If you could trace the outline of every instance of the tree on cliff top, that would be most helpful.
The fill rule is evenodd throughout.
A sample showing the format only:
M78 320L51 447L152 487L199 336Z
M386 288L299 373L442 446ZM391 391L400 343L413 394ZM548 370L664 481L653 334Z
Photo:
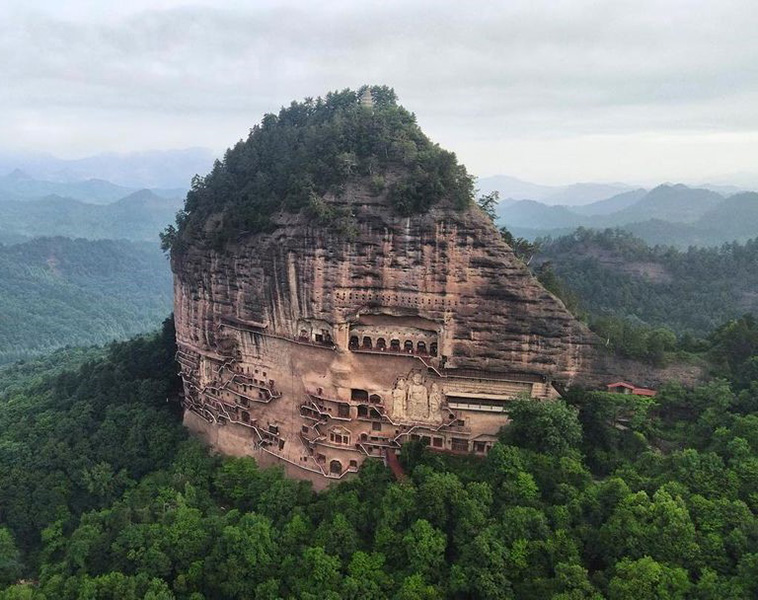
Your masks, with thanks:
M325 194L341 195L345 184L351 177L369 177L373 191L380 192L385 187L393 207L403 216L422 212L444 197L460 210L468 206L473 196L473 180L453 154L432 143L418 126L414 115L398 105L394 90L384 86L369 87L373 100L373 107L364 106L359 99L366 88L328 93L326 97L295 102L275 114L266 114L260 123L252 128L248 137L227 150L222 160L217 160L209 175L194 177L184 208L177 217L177 225L169 227L162 236L164 249L180 250L186 241L206 240L218 247L242 234L266 231L272 227L271 215L280 210L297 212ZM395 176L390 184L385 184L384 174L391 170Z

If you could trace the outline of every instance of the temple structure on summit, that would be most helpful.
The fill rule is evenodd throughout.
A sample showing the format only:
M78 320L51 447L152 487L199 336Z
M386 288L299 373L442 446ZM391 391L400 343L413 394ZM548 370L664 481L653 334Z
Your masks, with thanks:
M360 104L367 108L373 108L373 98L372 93L369 87L366 87L360 97Z

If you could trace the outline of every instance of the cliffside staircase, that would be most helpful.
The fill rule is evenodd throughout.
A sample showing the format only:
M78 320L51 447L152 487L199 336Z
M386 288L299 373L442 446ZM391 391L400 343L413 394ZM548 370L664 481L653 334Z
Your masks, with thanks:
M397 455L394 450L387 449L385 452L385 464L391 471L398 482L403 482L407 480L407 476L399 462Z

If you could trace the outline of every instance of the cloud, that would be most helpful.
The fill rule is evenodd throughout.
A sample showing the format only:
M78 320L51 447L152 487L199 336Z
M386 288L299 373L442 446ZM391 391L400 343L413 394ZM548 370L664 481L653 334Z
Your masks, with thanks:
M467 8L457 2L270 2L185 5L177 1L131 3L116 13L106 12L95 2L37 3L33 10L13 8L0 25L0 51L8 84L0 90L0 124L18 144L58 152L88 153L102 149L205 145L221 149L242 136L263 115L292 100L366 82L391 84L429 132L451 147L497 149L504 139L525 141L525 147L539 147L545 139L577 140L596 135L650 139L668 133L698 136L758 131L758 39L753 4L745 1L514 1L507 3L481 3ZM491 154L473 150L464 154L474 171L508 170L508 164L499 169ZM598 156L598 173L608 172L608 156ZM107 135L109 119L113 130L127 139Z

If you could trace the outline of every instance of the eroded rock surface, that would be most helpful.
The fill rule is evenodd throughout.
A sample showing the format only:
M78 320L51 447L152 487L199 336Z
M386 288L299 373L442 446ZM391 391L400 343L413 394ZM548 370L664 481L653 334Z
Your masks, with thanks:
M508 401L521 394L541 400L558 396L558 390L574 385L594 386L619 377L602 351L602 343L533 278L478 207L458 212L441 202L427 213L410 217L397 216L384 195L372 196L360 181L349 185L339 200L328 196L324 201L350 209L349 228L314 224L304 213L276 215L276 231L246 236L220 251L192 245L172 259L175 281L175 317L185 391L186 422L225 452L255 455L260 462L284 461L292 472L322 482L356 470L366 457L380 457L410 438L426 438L434 449L486 453L506 419ZM637 369L638 384L654 383Z

